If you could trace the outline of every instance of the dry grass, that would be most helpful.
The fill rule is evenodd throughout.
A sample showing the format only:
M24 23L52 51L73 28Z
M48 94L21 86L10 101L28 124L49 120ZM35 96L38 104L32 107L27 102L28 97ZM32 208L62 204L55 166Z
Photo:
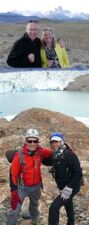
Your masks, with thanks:
M59 37L63 39L65 43L65 46L68 51L69 56L71 64L79 63L87 65L89 65L89 59L88 55L89 49L89 22L52 22L49 20L41 20L40 23L41 31L43 27L52 27L54 31L56 37ZM21 24L17 23L13 24L0 24L0 66L6 66L6 59L11 47L12 47L13 43L22 36L25 31L26 23Z

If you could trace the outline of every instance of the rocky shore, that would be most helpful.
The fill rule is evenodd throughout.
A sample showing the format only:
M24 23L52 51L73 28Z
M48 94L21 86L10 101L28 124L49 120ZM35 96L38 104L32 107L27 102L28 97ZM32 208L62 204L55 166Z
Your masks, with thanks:
M85 91L89 92L89 74L85 74L87 75L77 77L76 79L75 77L75 81L69 83L68 86L63 90L72 91Z
M84 178L84 186L82 186L80 192L74 199L74 206L76 222L76 225L89 225L89 128L88 128L80 122L78 122L74 119L63 114L54 112L47 110L33 108L33 109L22 112L11 121L9 122L4 119L0 119L0 171L1 169L0 178L0 225L5 225L7 216L10 206L10 199L9 176L9 171L10 165L7 161L5 157L5 152L6 154L7 149L12 149L20 147L24 141L24 135L26 131L29 127L37 128L40 133L40 141L43 146L48 146L49 137L50 133L54 131L58 131L62 132L65 136L65 141L69 143L76 153L80 159L83 168ZM41 219L44 225L47 225L48 211L50 204L54 198L59 193L54 180L49 172L49 168L42 165L42 173L44 188L42 191L41 196L39 207L41 212ZM64 208L62 208L61 213L61 225L66 224L66 214ZM22 224L20 225L27 225L31 224L31 220L23 220L21 216L16 225ZM28 199L26 199L21 210L26 211L28 204Z

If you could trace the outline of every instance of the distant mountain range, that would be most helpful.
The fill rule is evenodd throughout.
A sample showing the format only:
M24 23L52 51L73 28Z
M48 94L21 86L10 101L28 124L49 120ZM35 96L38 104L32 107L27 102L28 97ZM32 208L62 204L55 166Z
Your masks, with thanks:
M34 13L30 11L26 11L22 12L22 11L20 12L16 11L4 13L0 13L0 23L7 22L7 23L11 22L9 23L20 22L24 22L32 19L33 20L42 20L43 18L45 19L49 19L59 21L72 21L70 20L74 21L85 20L89 20L89 14L81 13L73 13L67 10L63 10L62 7L58 7L57 9L56 7L54 11L49 11L43 14L40 12L36 12Z

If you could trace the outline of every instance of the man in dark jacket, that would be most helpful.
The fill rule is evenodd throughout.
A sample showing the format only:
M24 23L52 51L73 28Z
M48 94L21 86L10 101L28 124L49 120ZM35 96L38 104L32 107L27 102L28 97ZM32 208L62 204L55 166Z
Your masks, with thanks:
M78 157L76 155L70 148L65 142L64 144L64 139L63 135L58 132L55 132L51 135L50 140L50 144L53 151L53 155L48 158L43 160L43 163L46 165L52 166L50 172L52 172L53 176L54 177L58 187L60 190L60 194L55 198L50 207L49 210L48 224L51 225L58 225L59 223L59 215L60 211L59 211L62 206L64 206L68 217L67 225L74 225L74 217L73 202L72 198L79 192L80 188L80 180L82 176L82 171Z
M23 68L30 67L34 68L39 67L37 68L41 67L41 55L40 57L41 41L39 37L38 39L39 28L39 24L35 21L29 21L27 25L26 26L26 32L20 39L15 42L11 50L9 56L8 54L7 64L12 67Z

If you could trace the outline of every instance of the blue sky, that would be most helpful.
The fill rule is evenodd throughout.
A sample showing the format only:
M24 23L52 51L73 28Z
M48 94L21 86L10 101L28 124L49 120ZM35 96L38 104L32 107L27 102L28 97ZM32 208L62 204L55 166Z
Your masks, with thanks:
M35 12L34 11L46 12L50 10L53 10L59 6L62 6L63 10L68 10L72 12L76 12L81 13L79 12L89 13L89 0L73 0L75 1L69 0L50 0L46 1L38 0L2 0L0 7L0 12L14 11L15 10L20 12L21 11L25 11L27 10Z

